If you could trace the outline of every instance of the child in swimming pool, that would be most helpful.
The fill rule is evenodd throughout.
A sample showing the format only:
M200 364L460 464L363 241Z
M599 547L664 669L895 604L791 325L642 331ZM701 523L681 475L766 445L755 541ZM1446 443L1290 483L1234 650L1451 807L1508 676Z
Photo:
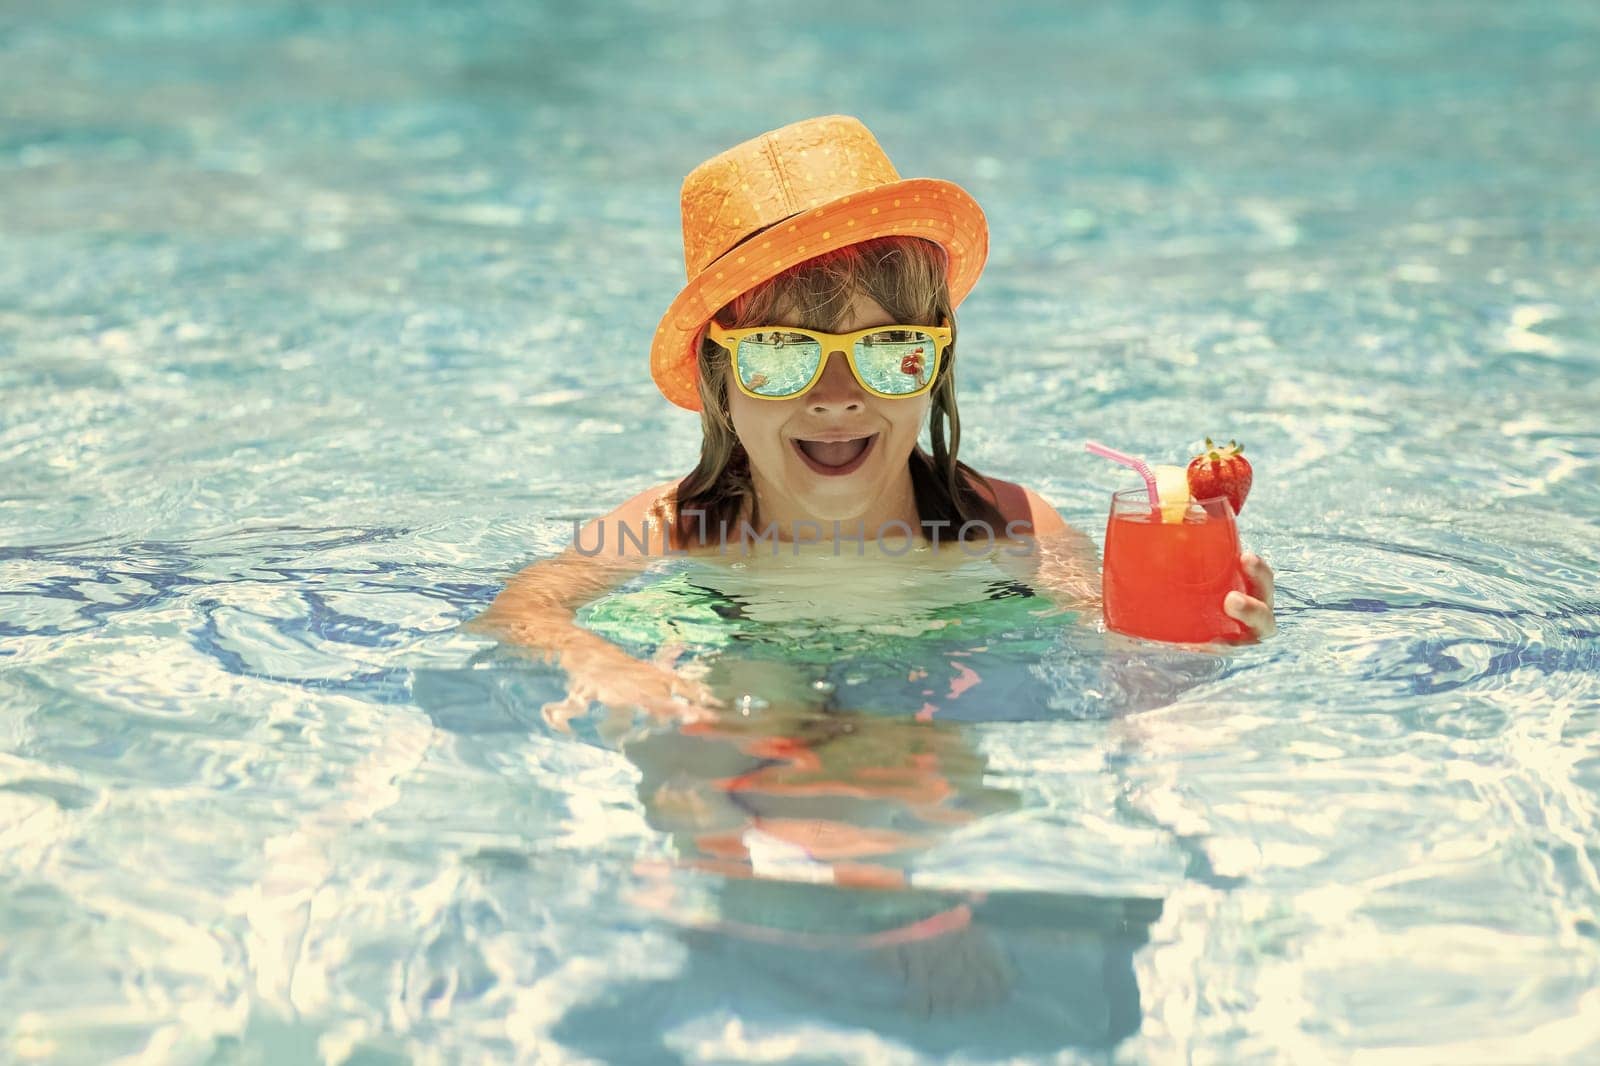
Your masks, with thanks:
M662 555L763 550L775 541L875 543L887 559L915 541L934 546L1007 545L995 555L1042 592L1078 605L1095 600L1098 584L1093 546L1032 489L980 474L958 459L955 308L973 287L985 261L988 241L984 213L961 187L938 179L901 179L869 131L853 117L829 116L795 123L732 148L696 168L683 183L682 204L688 283L663 317L650 350L652 377L669 401L702 416L701 460L687 476L646 490L579 531L573 548L516 576L480 621L504 636L557 657L572 679L568 714L594 701L681 716L718 703L710 688L661 664L643 662L576 623L575 612ZM1229 593L1223 609L1261 638L1274 631L1272 570L1248 552L1240 560L1251 591ZM918 446L925 425L932 449Z

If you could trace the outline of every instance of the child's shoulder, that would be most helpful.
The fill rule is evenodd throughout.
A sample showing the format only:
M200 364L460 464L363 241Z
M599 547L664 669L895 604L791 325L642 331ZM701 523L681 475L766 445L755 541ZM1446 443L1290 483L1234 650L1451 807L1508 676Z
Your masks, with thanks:
M676 493L679 485L679 481L669 481L648 488L620 504L606 517L615 521L661 521L672 522L676 520Z
M677 519L676 492L679 482L669 481L649 488L626 500L607 513L584 524L576 538L579 544L599 544L606 552L615 551L619 556L634 555L653 555L656 546L665 544ZM606 547L608 541L616 547Z
M987 477L980 481L973 481L973 487L996 507L1008 526L1013 522L1028 523L1033 536L1047 536L1070 529L1055 509L1035 491L1019 484L994 477Z

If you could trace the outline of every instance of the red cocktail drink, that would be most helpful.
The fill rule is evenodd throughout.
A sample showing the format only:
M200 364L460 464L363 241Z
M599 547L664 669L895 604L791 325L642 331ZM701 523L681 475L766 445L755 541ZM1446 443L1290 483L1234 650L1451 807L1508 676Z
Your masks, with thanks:
M1145 488L1114 493L1106 534L1103 576L1104 614L1108 628L1132 636L1171 642L1197 643L1248 639L1249 629L1223 612L1223 600L1230 590L1246 591L1239 564L1240 548L1233 509L1226 498L1219 497L1176 507L1153 507Z

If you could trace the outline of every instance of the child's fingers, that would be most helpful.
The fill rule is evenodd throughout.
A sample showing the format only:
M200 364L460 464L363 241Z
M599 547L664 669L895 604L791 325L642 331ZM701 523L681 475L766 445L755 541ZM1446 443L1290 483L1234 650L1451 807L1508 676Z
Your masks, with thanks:
M713 716L716 711L725 707L725 702L716 695L710 687L695 679L678 674L671 683L670 692L675 702L682 701L677 708L677 716L690 720L698 720Z
M697 678L689 676L680 671L672 672L671 689L672 694L695 703L711 706L722 706L723 702L710 686Z
M1251 595L1262 601L1270 608L1275 603L1275 576L1271 567L1257 554L1246 552L1241 555L1240 560L1241 568L1249 584Z
M591 701L618 710L641 710L655 718L691 722L712 717L723 704L704 683L681 672L642 661L634 661L608 670L591 672L571 677L568 698L544 707L546 720L555 728L569 731L569 721L587 710Z
M541 713L548 725L559 732L572 733L570 722L574 718L587 712L588 706L588 699L573 693L562 700L549 702L541 706Z
M1273 634L1276 630L1275 619L1271 608L1265 601L1236 591L1228 593L1224 601L1224 613L1250 628L1257 638L1264 638Z
M724 704L705 683L680 671L653 666L647 666L620 683L618 695L626 702L630 702L654 717L668 720L701 721L714 715Z

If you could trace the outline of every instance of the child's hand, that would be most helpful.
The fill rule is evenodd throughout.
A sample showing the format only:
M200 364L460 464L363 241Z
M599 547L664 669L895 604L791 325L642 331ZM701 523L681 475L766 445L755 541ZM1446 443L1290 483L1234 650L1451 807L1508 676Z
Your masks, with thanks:
M722 703L707 685L672 668L669 663L640 661L612 645L599 643L564 653L561 661L569 676L569 692L563 700L544 705L542 712L551 727L567 731L571 719L586 712L592 701L617 710L642 710L656 718L695 722L712 716Z
M1273 608L1275 588L1274 574L1269 565L1257 555L1248 552L1241 555L1240 564L1249 588L1249 594L1236 591L1227 593L1224 603L1224 612L1249 628L1258 640L1272 635L1276 630Z

